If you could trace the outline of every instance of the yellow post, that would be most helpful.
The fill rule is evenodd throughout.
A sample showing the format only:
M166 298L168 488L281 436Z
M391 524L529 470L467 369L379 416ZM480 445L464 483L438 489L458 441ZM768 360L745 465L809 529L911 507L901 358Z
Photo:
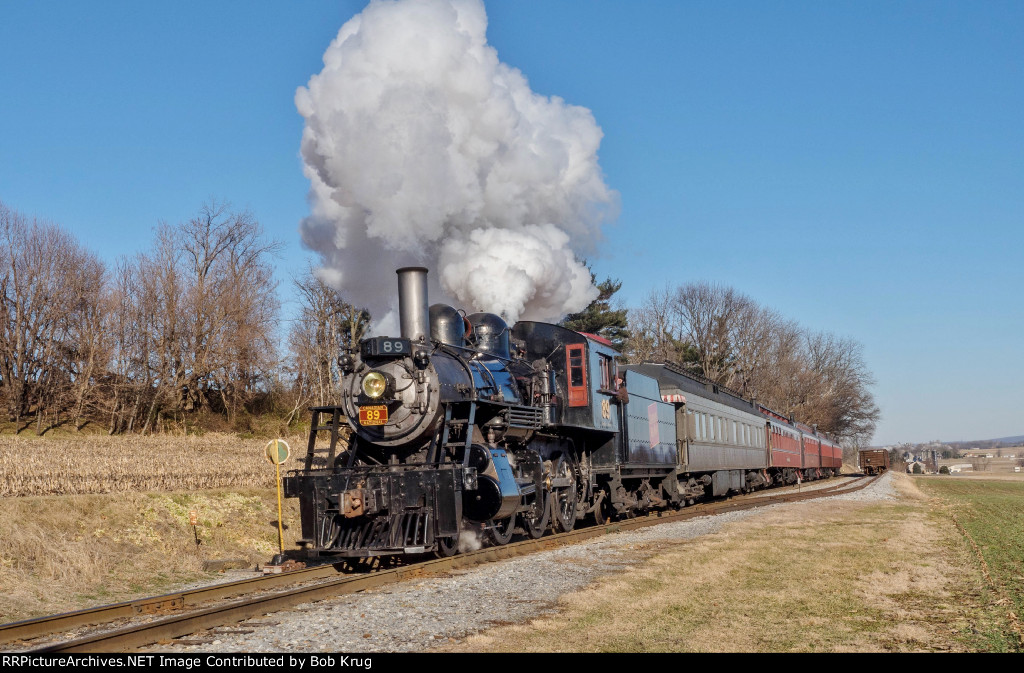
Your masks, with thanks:
M284 550L283 537L282 486L280 472L280 464L286 461L290 454L290 448L284 440L278 439L268 443L265 450L266 457L275 465L278 507L279 550L282 555Z
M280 463L275 462L277 491L278 507L279 549L280 553L283 554L284 549L283 540L283 525L282 521L283 517L282 510L282 490L280 474Z

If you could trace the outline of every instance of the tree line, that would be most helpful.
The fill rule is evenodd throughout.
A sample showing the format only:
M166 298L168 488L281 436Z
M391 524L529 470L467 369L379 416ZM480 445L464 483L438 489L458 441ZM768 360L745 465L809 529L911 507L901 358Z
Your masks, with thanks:
M781 414L852 442L869 441L881 416L870 389L875 382L863 358L863 348L857 341L827 332L810 331L730 287L701 282L694 282L650 293L640 307L628 312L629 335L624 349L629 362L670 362L684 367L713 382L732 389Z
M253 214L213 200L201 206L192 219L176 225L158 224L150 249L108 266L58 225L0 206L0 402L17 433L32 426L41 434L53 427L99 425L111 434L180 431L196 427L244 430L258 417L276 416L286 427L308 408L339 402L338 354L359 342L372 319L366 311L345 301L309 268L293 282L301 308L283 335L273 264L281 243L269 239ZM563 326L608 337L630 362L673 362L775 410L843 438L869 438L880 415L869 389L873 382L858 342L826 333L812 333L731 288L699 282L653 292L636 309L626 309L613 300L622 282L593 278L601 295L583 311L566 317Z
M273 257L282 245L268 239L254 215L215 201L204 204L192 219L176 225L159 224L150 249L109 266L56 224L25 215L0 204L0 400L16 433L34 424L38 434L56 426L101 424L111 433L181 431L198 422L221 419L232 429L254 414L269 413L287 402L290 387L281 376L287 371L278 349L280 306L273 274Z
M870 441L881 414L870 390L875 381L864 360L862 346L854 340L825 332L812 332L730 287L703 282L693 282L650 292L638 308L626 309L612 299L622 285L619 280L609 278L599 284L591 273L600 296L583 311L566 317L561 325L580 331L598 334L610 340L621 351L627 363L666 362L679 365L695 375L731 389L787 417L811 425L853 445Z

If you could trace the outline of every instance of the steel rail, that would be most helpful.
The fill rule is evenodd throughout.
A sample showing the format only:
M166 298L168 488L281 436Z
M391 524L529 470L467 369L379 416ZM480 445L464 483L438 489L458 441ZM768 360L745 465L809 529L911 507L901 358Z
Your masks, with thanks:
M4 624L0 624L0 644L27 640L54 633L146 615L166 613L229 597L338 575L339 571L335 565L322 565L279 574L268 575L218 584L151 597Z
M343 577L285 591L243 600L42 647L31 652L98 652L125 651L290 608L302 603L358 592L409 579L437 574L573 544L599 536L715 514L812 499L861 490L876 480L877 476L859 478L823 488L780 494L735 497L727 500L699 504L677 511L660 511L641 517L592 526L534 540L524 540L501 546L489 547L443 559L434 559L364 574L348 574ZM22 642L84 626L108 623L121 619L182 609L209 601L337 575L339 571L335 565L324 565L280 574L248 579L64 614L0 625L0 642Z

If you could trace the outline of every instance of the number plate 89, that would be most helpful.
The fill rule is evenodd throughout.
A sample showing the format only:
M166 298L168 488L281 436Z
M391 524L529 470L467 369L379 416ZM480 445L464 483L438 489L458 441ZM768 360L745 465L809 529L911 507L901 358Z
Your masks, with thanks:
M368 406L360 407L359 412L359 420L360 424L365 426L382 425L386 424L388 419L388 408L384 405Z

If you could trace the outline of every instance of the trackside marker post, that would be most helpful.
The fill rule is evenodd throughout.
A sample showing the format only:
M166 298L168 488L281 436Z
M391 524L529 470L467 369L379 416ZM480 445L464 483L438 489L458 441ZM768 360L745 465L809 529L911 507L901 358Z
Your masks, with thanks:
M265 449L265 454L268 460L275 465L278 508L279 550L282 555L284 550L283 537L282 489L280 473L280 465L287 460L290 455L290 447L284 440L280 439L270 440Z
M198 511L194 509L189 511L189 522L193 529L195 541L197 548L201 543L197 532L198 518Z

